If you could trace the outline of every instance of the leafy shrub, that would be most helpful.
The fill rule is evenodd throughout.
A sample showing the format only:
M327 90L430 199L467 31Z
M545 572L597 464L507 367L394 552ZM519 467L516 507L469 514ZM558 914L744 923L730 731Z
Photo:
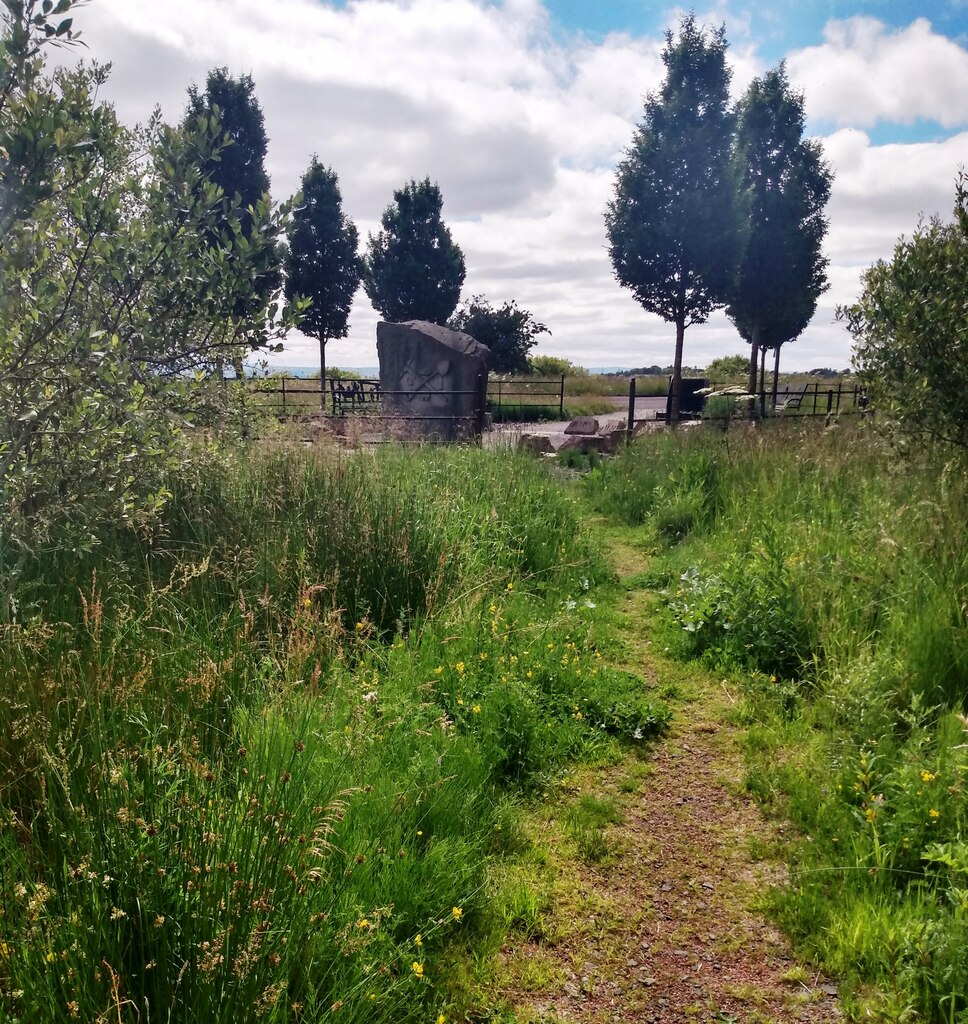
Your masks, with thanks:
M640 525L651 521L668 539L677 540L696 529L704 528L714 521L722 502L720 483L722 453L713 446L685 442L679 436L664 434L644 444L640 442L624 448L611 459L585 478L586 491L596 509L629 525Z
M666 593L666 610L681 631L681 650L687 656L704 658L719 666L738 669L751 669L786 677L799 677L809 656L810 645L797 596L782 561L764 547L745 556L733 555L715 573L705 566L693 566L682 575L676 588Z

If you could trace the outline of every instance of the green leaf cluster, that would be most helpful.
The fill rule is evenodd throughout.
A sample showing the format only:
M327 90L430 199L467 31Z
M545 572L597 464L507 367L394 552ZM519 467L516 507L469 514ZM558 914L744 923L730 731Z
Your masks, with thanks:
M708 35L692 14L682 20L677 39L669 31L662 57L667 76L660 90L646 97L644 114L628 152L617 171L615 194L606 213L610 257L619 283L628 288L643 307L682 328L704 320L727 301L742 249L743 217L731 156L734 120L729 101L730 72L724 59L727 45L722 28Z
M155 118L133 132L120 125L111 106L96 99L107 72L96 65L45 73L43 53L48 27L70 7L60 3L46 14L32 4L4 4L0 60L0 501L6 520L1 540L26 550L57 544L70 549L88 547L105 527L148 522L166 499L165 471L185 458L187 429L213 422L232 400L231 389L209 378L216 364L240 363L246 352L271 344L288 325L262 288L287 212L273 210L266 195L249 206L249 234L240 229L241 203L205 177L204 167L222 151L217 118L204 116L176 131Z
M401 322L418 319L445 325L457 306L466 271L463 254L442 219L442 196L438 185L427 178L419 182L414 180L393 193L393 201L381 218L382 231L370 236L363 269L364 288L373 305L390 322Z
M837 310L854 339L854 362L881 419L896 429L899 438L934 439L964 454L968 452L968 180L962 172L957 182L954 222L945 222L937 218L921 224L910 239L900 238L890 261L880 261L863 274L861 295L855 304Z
M285 263L285 292L291 302L303 297L312 301L302 318L302 329L318 338L321 346L321 374L325 377L325 344L329 339L346 337L349 313L362 273L362 261L358 254L358 233L354 223L342 212L342 200L336 172L322 165L315 156L302 179L301 202L294 212L288 236L289 245Z
M830 194L831 175L817 143L803 140L803 98L789 89L783 63L753 83L735 109L730 105L724 29L708 31L691 14L682 19L677 36L668 32L662 55L667 74L660 90L646 97L643 118L616 176L614 196L606 212L609 253L618 282L629 289L643 308L676 325L671 418L677 420L684 332L689 325L705 322L714 310L725 307L741 335L756 348L777 346L799 335L814 313L817 296L827 288L826 259L820 251L827 224L822 212Z
M537 321L529 311L519 308L515 301L506 302L500 307L495 307L482 295L478 295L465 302L452 318L449 325L454 329L468 334L489 348L491 355L491 369L499 373L529 373L528 353L536 343L537 335L550 332L546 325Z

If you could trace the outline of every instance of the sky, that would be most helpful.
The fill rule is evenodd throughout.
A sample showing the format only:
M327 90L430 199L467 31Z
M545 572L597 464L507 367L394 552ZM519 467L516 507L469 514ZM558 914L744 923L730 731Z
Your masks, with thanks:
M269 139L267 167L276 201L294 194L314 154L338 173L345 208L366 244L395 188L429 176L442 188L444 218L466 258L464 299L481 294L497 306L512 299L549 327L534 352L564 357L591 369L672 363L675 327L646 312L613 279L602 218L614 187L615 170L642 115L644 97L661 86L663 38L688 8L634 0L90 0L74 16L88 56L113 65L102 94L129 125L146 120L157 105L168 122L180 120L191 83L201 86L213 66L253 76ZM851 339L835 316L836 306L856 300L864 268L890 255L899 236L912 234L921 218L952 213L955 177L968 158L968 0L715 0L694 9L700 23L725 27L734 98L742 95L751 80L785 58L791 84L804 93L808 136L819 139L834 175L826 243L830 284L808 329L782 352L784 369L849 366ZM377 314L360 288L351 313L349 336L327 345L329 366L375 367ZM724 313L686 330L684 362L696 366L746 348ZM295 333L274 364L318 367L318 344Z

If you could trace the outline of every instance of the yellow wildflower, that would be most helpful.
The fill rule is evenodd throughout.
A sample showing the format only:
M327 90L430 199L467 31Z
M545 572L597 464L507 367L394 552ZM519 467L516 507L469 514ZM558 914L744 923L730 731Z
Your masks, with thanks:
M472 706L472 712L475 714L480 714L481 712L481 706L478 704L476 704Z
M929 811L929 815L932 819L936 819L940 817L940 811L932 807Z
M424 976L424 968L423 964L417 961L412 961L411 968L412 972L416 977L421 978Z
M418 947L422 946L423 942L422 934L418 933L417 934L414 939L414 944Z
M451 914L454 921L458 921L462 918L463 914L463 909L456 906L452 908Z
M935 774L927 770L922 770L920 773L920 777L923 783L928 783L935 779Z

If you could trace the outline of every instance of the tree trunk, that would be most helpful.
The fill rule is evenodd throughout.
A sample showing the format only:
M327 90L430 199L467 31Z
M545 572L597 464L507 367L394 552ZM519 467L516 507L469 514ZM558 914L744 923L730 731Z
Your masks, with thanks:
M756 320L753 325L751 337L751 353L747 392L751 397L749 406L751 418L756 418L756 401L755 397L756 391L759 350L759 341L761 334L760 321Z
M674 426L678 424L680 419L682 384L682 375L681 371L684 342L684 314L680 314L676 321L676 346L668 409L667 422Z
M760 410L761 416L765 417L765 407L766 403L765 392L765 370L766 348L765 346L760 349L760 360L759 383Z
M328 339L324 333L319 336L320 358L321 369L320 374L321 410L324 414L326 410L326 369L325 348Z
M776 409L778 390L778 380L780 359L781 345L777 345L775 352L775 358L773 376L771 397L772 403L772 407Z

